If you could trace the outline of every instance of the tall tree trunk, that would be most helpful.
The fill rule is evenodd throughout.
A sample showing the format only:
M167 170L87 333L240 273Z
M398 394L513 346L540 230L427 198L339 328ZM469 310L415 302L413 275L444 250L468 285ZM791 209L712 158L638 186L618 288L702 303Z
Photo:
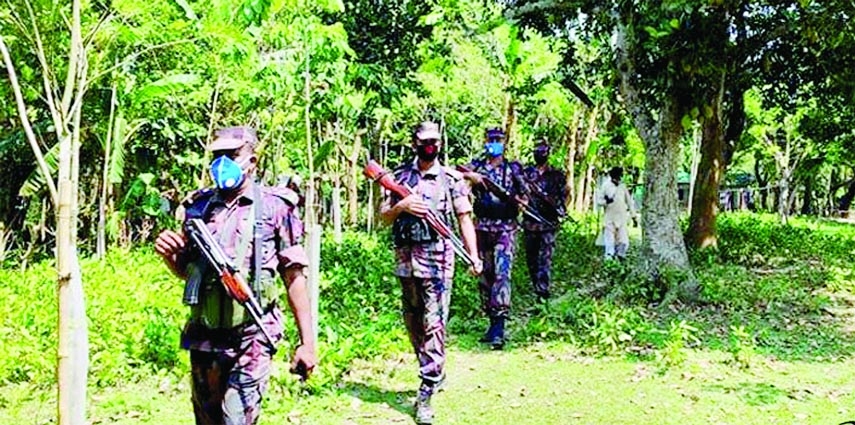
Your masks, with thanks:
M628 52L634 51L628 43L626 27L620 26L617 31L618 63L621 79L620 90L624 97L624 104L632 117L646 149L643 210L642 245L642 255L652 276L670 285L666 300L681 298L696 299L698 290L697 282L691 272L687 251L678 222L679 208L677 185L677 173L680 160L680 141L682 133L681 121L683 108L674 92L658 100L644 99L635 84L637 75L634 62ZM662 278L673 271L683 274L676 280ZM658 114L657 119L652 116L654 108Z
M506 99L505 122L506 144L506 150L517 153L513 150L516 146L515 145L516 139L512 136L516 120L516 114L515 101L512 94L508 93Z
M779 185L780 191L778 197L778 211L781 223L782 224L787 224L788 215L789 215L788 209L789 193L789 180L788 171L785 170L782 175L779 181Z
M348 209L349 220L348 221L351 226L358 225L359 214L358 177L361 171L359 161L362 151L362 136L366 132L361 129L356 132L354 144L352 148L349 160L350 166L350 171L347 183Z
M700 165L702 138L697 128L694 128L691 147L692 151L690 170L690 182L688 198L688 209L690 213L693 205L693 199L696 188L696 182Z
M96 234L96 258L102 258L106 253L106 220L108 200L108 195L110 183L110 168L112 152L112 141L114 136L115 122L115 109L117 101L117 87L114 80L111 91L110 112L108 123L108 129L105 141L102 180L102 185L98 202L98 222Z
M838 203L837 208L842 217L847 218L851 217L849 212L853 202L855 199L855 179L849 181L846 192L840 199Z
M589 200L592 186L593 165L596 159L596 153L588 158L588 150L598 132L597 123L597 118L600 108L596 106L588 110L587 120L587 124L581 146L579 146L578 153L581 164L586 164L585 173L581 175L577 185L575 211L588 211L590 204Z
M584 180L584 191L582 197L582 206L581 211L586 212L590 211L592 207L592 201L594 189L594 185L595 173L596 168L592 165L587 167L587 169Z
M690 219L686 235L686 240L689 246L698 249L702 249L717 245L716 232L716 216L718 211L719 189L725 170L724 154L725 146L722 118L722 103L724 87L724 74L722 74L717 91L710 104L711 116L705 119L702 125L701 157L695 182Z
M813 206L812 208L813 200L813 192L814 177L808 175L805 180L803 202L802 207L800 213L803 215L809 215L813 213Z
M575 205L576 190L575 189L575 180L576 160L578 140L578 124L580 112L577 110L573 115L571 121L568 125L568 135L565 140L567 144L567 151L565 159L566 183L568 194L565 207L570 210L570 206Z
M87 83L87 58L81 32L81 0L72 0L71 43L69 58L69 69L65 91L68 107L59 115L65 117L59 136L60 150L58 166L57 249L59 331L58 348L58 416L60 425L84 425L86 421L88 359L88 334L82 278L76 249L78 221L78 191L81 112L83 107L82 103Z

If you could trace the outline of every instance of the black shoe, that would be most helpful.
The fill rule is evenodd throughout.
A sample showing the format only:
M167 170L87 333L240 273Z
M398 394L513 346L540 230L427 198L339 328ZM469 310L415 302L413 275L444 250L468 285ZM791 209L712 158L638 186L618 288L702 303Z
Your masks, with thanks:
M498 317L494 320L496 320L495 330L494 334L492 334L490 339L486 342L490 345L493 350L502 350L505 343L504 325L505 321L505 317Z
M549 302L548 301L551 296L551 295L550 291L546 290L547 291L540 291L536 292L537 301L541 303L544 303Z
M490 325L484 336L479 339L479 342L485 343L489 343L494 340L497 332L497 317L490 316Z
M434 391L434 387L427 387L424 383L418 393L414 408L414 418L417 425L428 425L433 423L434 411L430 403L432 395Z
M445 388L446 382L446 376L444 372L443 372L439 380L434 385L434 393L442 392Z

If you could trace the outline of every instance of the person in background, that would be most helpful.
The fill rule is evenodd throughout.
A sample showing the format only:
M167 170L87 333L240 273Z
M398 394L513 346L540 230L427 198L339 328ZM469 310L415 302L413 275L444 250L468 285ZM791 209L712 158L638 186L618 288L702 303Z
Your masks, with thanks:
M484 261L484 270L481 276L480 289L483 307L490 319L490 325L481 341L488 344L494 349L502 349L505 343L505 323L509 315L511 303L511 282L510 277L515 248L515 238L518 227L517 218L520 211L519 204L528 202L528 189L524 178L523 167L519 162L505 159L504 150L506 137L504 131L498 128L490 128L485 133L485 156L470 163L464 177L472 183L474 199L474 208L479 255ZM489 179L508 191L511 198L504 200L486 188L484 179Z
M622 183L623 169L619 167L614 167L608 173L609 177L598 191L596 198L596 204L604 207L603 238L605 258L625 260L629 246L628 225L630 221L637 226L637 216L632 198L626 186Z
M529 185L532 206L541 216L550 222L540 224L528 216L523 216L524 241L526 249L526 257L529 274L536 296L542 301L548 300L550 296L550 282L553 251L555 246L556 234L560 224L560 220L565 214L566 186L566 177L564 173L549 165L548 160L550 152L549 146L544 142L535 146L533 153L534 163L525 169L525 176Z

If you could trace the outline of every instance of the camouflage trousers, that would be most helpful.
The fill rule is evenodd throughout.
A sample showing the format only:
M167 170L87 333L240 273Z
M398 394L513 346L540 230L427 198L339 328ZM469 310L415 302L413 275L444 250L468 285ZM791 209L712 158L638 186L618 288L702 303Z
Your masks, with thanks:
M243 342L239 349L222 352L214 352L191 350L190 354L192 381L192 396L196 421L196 425L251 425L256 423L259 419L262 398L267 386L271 365L271 349L258 339L251 339Z
M524 231L524 241L526 252L526 257L529 274L535 293L542 295L548 294L550 289L550 282L552 261L553 253L556 241L556 231Z
M408 331L409 337L419 363L419 374L423 382L430 385L438 383L443 378L443 370L446 358L445 349L446 325L448 318L451 290L451 280L440 277L427 278L405 277L399 277L402 288L402 306L404 322Z
M511 271L515 248L515 241L516 229L505 231L487 231L477 230L477 241L479 254L483 261L484 266L480 281L480 291L483 309L492 317L507 317L511 306Z

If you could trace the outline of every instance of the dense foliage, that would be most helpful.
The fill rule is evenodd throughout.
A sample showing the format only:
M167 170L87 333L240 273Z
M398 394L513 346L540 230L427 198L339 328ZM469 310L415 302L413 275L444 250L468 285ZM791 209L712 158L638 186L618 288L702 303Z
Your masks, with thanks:
M560 234L554 272L557 298L547 305L536 305L522 261L513 270L515 318L511 328L513 346L540 341L566 340L591 353L626 353L645 356L680 356L678 346L701 343L731 351L740 328L744 343L761 352L805 358L842 356L854 343L825 312L835 294L855 289L850 265L855 259L855 231L847 225L807 220L781 226L773 216L725 215L721 223L722 242L716 255L705 254L695 258L705 306L677 312L649 309L662 294L652 293L632 273L613 263L603 263L597 249L593 249L595 216L565 225ZM187 356L177 345L186 310L180 303L181 283L170 275L157 256L145 249L113 252L105 259L84 261L92 353L91 385L107 387L137 380L146 374L187 374ZM371 235L346 232L341 245L326 237L323 245L321 300L321 367L312 387L329 388L350 368L353 361L409 352L409 346L400 316L400 289L393 271L393 257L386 231ZM56 342L56 311L53 264L44 261L23 272L15 268L0 269L0 296L3 300L0 333L0 382L50 386L55 378L51 353ZM452 344L470 349L486 323L480 312L476 280L458 269L453 295L451 326ZM290 340L282 351L289 352L296 335L289 318ZM283 385L290 381L283 376L276 381Z

